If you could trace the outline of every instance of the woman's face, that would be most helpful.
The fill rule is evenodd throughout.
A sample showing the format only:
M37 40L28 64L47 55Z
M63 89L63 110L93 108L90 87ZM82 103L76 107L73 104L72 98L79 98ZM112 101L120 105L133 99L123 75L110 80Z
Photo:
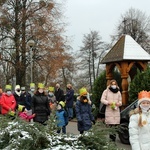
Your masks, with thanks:
M150 106L150 102L148 101L145 101L141 102L141 104L143 107L146 106Z
M44 89L42 88L40 88L38 89L39 93L43 93L44 91Z

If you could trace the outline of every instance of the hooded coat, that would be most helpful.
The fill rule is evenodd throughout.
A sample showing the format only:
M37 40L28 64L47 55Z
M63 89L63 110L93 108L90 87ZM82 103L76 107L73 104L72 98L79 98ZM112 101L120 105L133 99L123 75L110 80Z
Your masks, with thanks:
M87 102L85 103L80 101L82 100L78 99L77 98L76 107L76 116L78 123L77 122L78 130L79 131L85 131L89 130L92 126L92 121L93 121L95 120L93 115L91 111L91 105Z
M44 96L44 93L41 93L37 92L32 98L32 114L36 114L33 120L36 122L43 123L48 120L48 116L50 115L50 108L48 98L45 94Z
M1 99L1 103L0 101L1 105L1 114L7 114L7 112L8 114L10 107L12 111L15 111L16 103L16 101L13 95L13 94L9 96L5 93L3 93Z
M139 113L135 114L130 117L129 128L129 136L130 136L129 138L132 149L133 150L150 150L150 112L144 113L142 111L142 120L143 124L145 121L145 125L144 123L143 127L139 127L138 125L139 119L139 115L140 117Z

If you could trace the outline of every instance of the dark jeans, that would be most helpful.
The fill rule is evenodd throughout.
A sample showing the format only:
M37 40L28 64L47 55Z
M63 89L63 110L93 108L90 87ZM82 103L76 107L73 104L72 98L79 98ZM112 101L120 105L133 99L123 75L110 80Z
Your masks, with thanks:
M62 126L64 127L60 127L57 131L57 133L60 133L62 129L62 133L66 134L66 126Z
M67 107L68 117L72 119L73 117L73 108L71 108Z

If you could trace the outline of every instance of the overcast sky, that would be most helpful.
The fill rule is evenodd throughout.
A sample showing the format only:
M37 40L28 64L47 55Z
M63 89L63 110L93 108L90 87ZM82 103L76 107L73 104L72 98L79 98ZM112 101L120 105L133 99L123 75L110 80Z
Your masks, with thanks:
M66 35L69 36L72 41L70 44L72 46L73 50L79 50L81 46L83 46L82 42L83 38L83 35L86 34L90 33L91 29L93 31L98 31L100 34L104 42L110 42L110 35L114 34L114 32L122 14L123 14L131 8L140 9L141 11L146 13L146 15L150 15L150 0L65 0L65 9L64 14L66 18L66 22L68 23Z

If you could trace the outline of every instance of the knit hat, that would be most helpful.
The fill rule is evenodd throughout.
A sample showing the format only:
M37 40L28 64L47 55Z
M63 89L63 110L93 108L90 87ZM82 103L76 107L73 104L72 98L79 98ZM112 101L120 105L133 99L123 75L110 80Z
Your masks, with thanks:
M6 85L5 88L5 90L12 90L12 86L10 85Z
M51 92L54 92L54 87L50 87L47 89Z
M64 108L65 107L65 103L62 101L60 101L59 104Z
M44 84L42 83L38 83L38 88L44 88Z
M30 83L30 88L35 88L35 83Z
M146 91L142 90L144 91L139 92L138 95L138 104L139 106L141 102L146 101L150 101L150 92Z
M15 88L15 90L20 89L20 85L16 85Z
M86 88L82 88L79 90L80 96L87 95L87 91Z

